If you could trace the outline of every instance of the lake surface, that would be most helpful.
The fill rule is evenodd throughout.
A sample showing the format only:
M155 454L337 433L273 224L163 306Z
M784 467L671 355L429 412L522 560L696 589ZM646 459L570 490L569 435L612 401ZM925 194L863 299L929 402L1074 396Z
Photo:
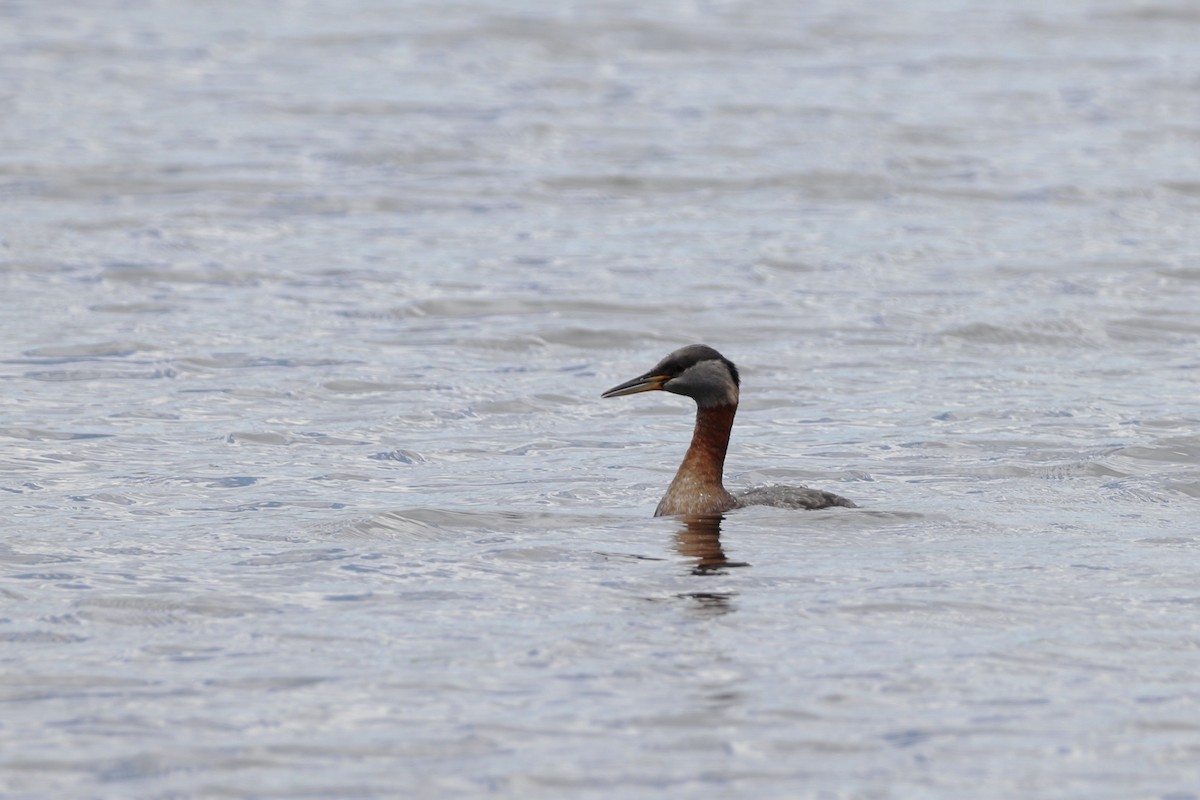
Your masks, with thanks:
M16 3L0 3L0 789L4 798L470 798L1200 798L1200 10L1190 2L784 2L172 2ZM716 346L743 370L742 402L725 471L730 488L803 483L854 498L859 510L738 509L714 527L650 517L691 435L692 403L666 393L602 400L598 394L696 340Z

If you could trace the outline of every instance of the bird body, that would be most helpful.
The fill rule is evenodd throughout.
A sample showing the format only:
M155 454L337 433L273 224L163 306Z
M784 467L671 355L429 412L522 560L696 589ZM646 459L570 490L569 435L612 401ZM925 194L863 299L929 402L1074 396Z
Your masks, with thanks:
M832 493L801 487L761 487L736 497L725 489L722 478L724 462L739 399L740 377L736 366L714 349L705 345L689 345L670 354L651 370L602 394L606 398L657 390L661 390L692 397L697 403L696 423L691 443L677 473L657 507L655 516L720 514L741 506L761 504L810 509L834 506L854 507L853 502Z

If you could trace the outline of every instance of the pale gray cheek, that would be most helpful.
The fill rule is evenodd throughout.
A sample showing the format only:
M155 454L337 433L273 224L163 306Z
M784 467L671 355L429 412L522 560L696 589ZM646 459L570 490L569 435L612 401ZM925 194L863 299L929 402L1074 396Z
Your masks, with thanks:
M736 405L738 401L738 394L736 388L730 385L724 385L713 387L706 387L701 396L697 396L697 402L702 406L713 406Z

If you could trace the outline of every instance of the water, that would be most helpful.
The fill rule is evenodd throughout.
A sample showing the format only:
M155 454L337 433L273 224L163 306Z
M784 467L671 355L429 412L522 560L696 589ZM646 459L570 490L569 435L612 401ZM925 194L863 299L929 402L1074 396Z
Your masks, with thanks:
M9 798L174 797L985 797L1194 798L1200 793L1198 499L1200 495L1200 106L1200 14L1189 3L925 1L891 9L863 2L482 3L188 4L145 2L1 5L0 207L0 793ZM598 394L692 340L711 343L739 364L745 381L726 484L805 483L851 497L862 507L804 514L760 507L730 513L718 531L650 517L691 433L688 401L658 394L600 401Z

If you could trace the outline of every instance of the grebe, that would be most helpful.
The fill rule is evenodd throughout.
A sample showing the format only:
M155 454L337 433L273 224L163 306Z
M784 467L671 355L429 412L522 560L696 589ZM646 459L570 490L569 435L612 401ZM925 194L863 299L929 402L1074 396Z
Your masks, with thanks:
M735 497L723 487L722 475L731 429L738 405L740 380L736 365L708 345L696 344L674 351L643 375L609 389L600 396L609 398L656 390L663 390L693 398L697 405L696 423L690 446L676 475L656 509L655 516L717 514L748 505L767 505L818 510L834 506L857 507L849 500L829 492L802 487L761 487Z

